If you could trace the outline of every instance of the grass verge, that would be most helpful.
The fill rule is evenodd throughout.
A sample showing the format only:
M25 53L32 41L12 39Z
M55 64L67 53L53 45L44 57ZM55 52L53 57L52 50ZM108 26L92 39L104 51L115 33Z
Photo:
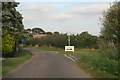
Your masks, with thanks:
M96 52L95 54L93 51L93 53L85 55L80 55L82 56L78 59L77 63L79 66L79 67L83 69L87 72L91 74L93 78L118 78L117 74L118 76L118 62L115 60L104 57L101 52Z
M81 62L77 62L78 66L83 69L88 73L94 78L98 78L98 79L99 80L99 78L105 78L105 79L108 78L118 78L118 77L109 73L103 71L99 69L93 68L93 66L92 65Z
M75 52L65 52L64 49L60 48L50 47L43 46L39 47L35 47L29 46L29 47L42 50L49 51L56 51L60 54L84 54L89 53L98 52L98 50L94 49L87 49L75 48Z
M12 70L16 68L21 64L25 62L26 60L30 59L32 55L30 51L24 50L23 50L19 53L21 54L19 54L15 57L10 58L6 58L3 62L2 60L2 75L4 76L5 75Z

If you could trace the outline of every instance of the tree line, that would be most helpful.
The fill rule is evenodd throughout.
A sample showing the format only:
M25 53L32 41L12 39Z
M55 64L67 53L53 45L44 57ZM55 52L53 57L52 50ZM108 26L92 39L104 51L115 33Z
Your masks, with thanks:
M68 34L60 34L60 33L56 31L57 32L51 33L53 32L49 32L49 35L48 32L44 32L48 35L46 37L36 38L31 37L30 39L26 41L26 45L30 45L35 46L35 45L44 46L52 46L60 48L63 48L68 45ZM83 48L92 48L96 49L97 47L97 36L94 36L90 34L86 31L87 32L83 32L80 34L76 34L78 35L72 34L70 36L70 40L71 46L73 46Z

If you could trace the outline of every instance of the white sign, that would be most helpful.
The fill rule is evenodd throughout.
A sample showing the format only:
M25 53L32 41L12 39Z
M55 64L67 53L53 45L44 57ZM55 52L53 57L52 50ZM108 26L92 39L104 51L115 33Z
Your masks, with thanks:
M69 51L73 51L74 53L74 46L65 46L65 52Z

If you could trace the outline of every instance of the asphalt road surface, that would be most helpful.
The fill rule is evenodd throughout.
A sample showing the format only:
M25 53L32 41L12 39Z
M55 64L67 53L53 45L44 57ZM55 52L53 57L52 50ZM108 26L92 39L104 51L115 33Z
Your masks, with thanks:
M5 78L91 78L91 76L86 73L81 69L78 67L74 60L71 59L70 56L69 56L58 54L55 52L47 51L43 51L36 49L28 48L24 48L27 50L31 51L33 55L33 57L29 60L25 62L25 63L21 65L16 69L12 71L5 76Z

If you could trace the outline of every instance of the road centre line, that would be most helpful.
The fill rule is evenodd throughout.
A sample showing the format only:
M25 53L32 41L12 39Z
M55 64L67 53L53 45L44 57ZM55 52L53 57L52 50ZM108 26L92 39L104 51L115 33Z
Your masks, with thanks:
M75 60L74 59L70 57L65 54L64 55L64 56L75 62Z

